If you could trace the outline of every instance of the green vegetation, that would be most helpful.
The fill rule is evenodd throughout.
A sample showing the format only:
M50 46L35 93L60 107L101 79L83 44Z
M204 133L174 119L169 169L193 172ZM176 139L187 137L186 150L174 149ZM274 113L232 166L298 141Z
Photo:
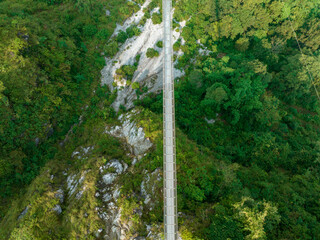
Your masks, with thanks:
M185 76L176 81L175 88L177 133L178 211L182 213L179 221L181 237L185 240L203 240L320 239L320 106L315 89L320 90L320 32L319 28L320 2L311 0L272 1L183 0L175 2L174 26L186 19L182 34L185 44L179 38L174 45L174 51L182 50L175 67L185 71ZM129 168L117 181L123 185L117 206L124 208L121 221L130 226L128 237L147 236L146 222L157 232L161 232L163 219L162 198L162 94L152 93L141 99L141 95L148 92L146 85L131 81L140 60L140 55L136 56L134 65L124 65L115 72L137 92L136 111L132 118L153 143L153 147L133 167L131 163L134 156L130 155L124 141L104 134L106 127L118 124L118 116L127 110L122 105L118 114L110 107L117 95L106 87L99 87L99 73L104 63L101 51L111 58L127 39L140 34L140 26L150 17L155 24L161 23L161 12L151 14L154 8L161 5L161 1L153 0L144 11L145 15L138 26L131 26L109 40L116 25L137 11L144 1L30 1L5 0L0 2L0 117L0 190L1 197L0 220L0 239L95 239L96 230L105 226L95 209L104 205L100 197L94 197L100 178L99 169L113 159L118 159L128 164ZM61 205L63 213L58 215L52 210L60 201L54 197L60 187L66 191L66 177L62 172L67 169L69 175L79 179L84 173L86 189L80 200L68 196ZM153 185L145 185L153 193L150 203L145 204L140 185L148 174ZM72 153L84 146L95 146L87 158L71 158ZM290 22L296 30L304 54L300 53ZM149 47L147 57L159 57L159 52ZM23 218L18 217L28 205L29 209ZM110 10L111 16L105 16L105 9ZM156 46L163 47L161 40ZM208 54L201 54L204 48Z
M100 206L101 200L95 197L96 189L99 179L99 168L112 159L119 158L125 161L127 157L124 153L122 143L106 134L103 134L106 125L116 123L115 114L113 110L110 106L116 95L111 93L106 87L98 87L96 90L96 95L92 98L90 106L84 114L82 123L77 125L69 135L69 141L62 147L57 147L59 152L42 169L39 175L26 189L14 203L0 223L0 239L28 239L32 240L43 239L82 239L86 238L95 239L95 234L99 228L103 227L103 221L97 216L96 207ZM78 200L76 195L70 196L67 189L66 178L64 171L67 171L70 176L74 176L74 180L79 180L80 177L85 176L81 186L85 186L82 196ZM89 144L95 147L89 158L80 159L76 157L71 157L75 150L80 151L82 146L86 146ZM63 211L63 215L59 214L52 210L58 203ZM59 188L64 191L64 200L61 202L57 196ZM28 205L28 210L23 218L17 221L21 213Z
M156 50L152 48L148 48L146 54L147 57L150 58L158 57L159 56L159 52Z
M153 24L160 24L162 21L162 16L160 14L156 13L155 12L152 16L152 20Z
M116 70L116 74L121 78L126 78L128 80L132 80L133 75L137 68L135 66L131 65L122 65L124 66L120 66L122 67Z
M163 42L162 41L158 41L156 44L157 47L162 48L163 48Z
M0 66L0 169L0 189L1 205L0 218L4 214L9 197L25 184L29 184L39 172L42 166L56 154L58 143L62 142L72 126L76 124L85 107L93 97L92 90L99 84L100 76L100 71L105 62L100 53L103 45L111 35L117 22L121 22L129 16L139 7L135 4L124 1L88 1L84 0L75 2L67 1L35 1L31 0L21 1L1 1L0 6ZM137 28L132 27L128 34L138 34ZM105 7L110 8L110 16L105 15ZM112 53L117 52L117 46L112 45Z
M131 37L140 35L141 31L137 26L133 25L129 27L128 27L124 33L124 31L120 31L117 36L116 39L117 42L119 43L123 43L129 38L133 38Z
M138 82L134 82L132 85L132 89L139 89L140 87L140 86Z
M141 55L139 54L135 57L135 61L133 65L123 65L118 69L116 71L116 79L120 80L125 79L128 86L129 85L130 85L134 74L137 69L140 59Z
M176 83L175 93L176 101L176 120L180 129L200 146L207 147L216 158L224 162L224 179L231 179L225 192L218 183L222 196L210 195L207 199L202 197L200 193L195 191L196 202L188 205L188 211L194 206L201 206L208 211L212 205L212 212L207 215L210 221L190 224L195 226L196 236L205 239L319 239L320 222L319 205L314 201L320 196L316 189L320 187L318 156L320 133L319 104L312 81L307 73L307 66L314 79L315 87L319 86L319 45L311 46L312 38L307 36L320 36L320 30L316 30L316 23L319 19L319 3L312 1L290 1L285 4L277 1L266 0L250 4L239 1L213 1L209 0L198 2L188 0L176 2L175 17L177 21L189 20L181 35L187 43L182 46L176 41L175 50L182 49L185 54L178 59L177 67L185 70L186 75ZM158 113L162 113L162 95L151 94L135 103ZM288 17L291 18L305 55L301 55L293 35ZM211 52L208 56L200 55L198 41ZM205 119L215 119L215 124L208 124ZM185 181L180 174L179 185L183 185ZM185 198L190 199L185 189L182 194ZM198 227L207 225L205 230ZM181 211L185 211L180 203ZM202 175L209 176L209 172Z

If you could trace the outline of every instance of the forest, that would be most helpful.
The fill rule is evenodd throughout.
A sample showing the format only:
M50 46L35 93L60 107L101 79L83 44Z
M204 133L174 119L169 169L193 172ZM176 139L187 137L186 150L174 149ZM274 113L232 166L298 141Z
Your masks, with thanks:
M183 240L237 240L284 239L316 240L320 238L320 0L174 0L173 26L176 31L184 20L180 38L173 44L175 68L184 72L183 76L175 79L178 181L178 204L180 233ZM121 159L131 167L130 158L125 154L126 144L114 137L98 135L107 126L115 126L121 114L127 114L131 110L121 106L118 112L113 109L112 104L118 93L101 84L101 71L105 65L105 57L111 58L117 54L125 42L140 35L146 22L151 18L153 25L162 24L161 0L152 0L143 10L144 16L140 22L113 36L116 27L142 8L145 0L0 0L0 239L104 239L95 234L103 225L94 210L102 201L94 197L98 185L99 168L114 159ZM116 71L115 78L127 79L127 87L136 92L135 107L141 113L134 118L154 145L133 169L122 176L119 205L123 207L121 222L133 221L126 240L139 236L143 239L160 239L148 235L147 225L157 225L160 233L163 225L161 183L156 186L153 210L142 209L142 215L137 215L144 201L139 189L146 171L150 173L162 168L162 92L153 92L136 82L131 82L136 73L141 55L136 55L133 65L124 65ZM68 197L62 208L62 214L56 216L51 210L58 200L52 200L55 192L64 182L63 169L71 169L76 173L86 169L88 176L88 193L80 202L74 203ZM94 145L94 154L85 161L70 158L73 151L84 145ZM145 53L149 60L161 57L162 42L159 41ZM20 213L28 206L32 206L23 219ZM58 180L50 180L50 175L55 175ZM89 217L80 217L84 210Z

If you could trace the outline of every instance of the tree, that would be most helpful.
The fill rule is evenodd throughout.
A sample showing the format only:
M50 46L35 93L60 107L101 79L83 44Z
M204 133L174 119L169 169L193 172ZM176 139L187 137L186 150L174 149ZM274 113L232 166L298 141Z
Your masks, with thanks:
M158 57L159 56L159 52L156 50L152 48L148 48L146 54L147 57L149 58Z
M4 85L3 87L3 82L0 81L0 101L3 101L4 95L2 93L5 89Z
M299 40L309 48L313 50L311 51L315 51L319 49L320 43L320 23L318 19L315 18L307 22L307 28L302 28L301 30L303 34L301 36Z
M260 72L255 68L256 64L250 64L250 62L243 58L239 59L239 56L235 56L229 60L225 57L218 61L214 59L208 59L206 63L205 63L208 82L213 82L213 84L207 88L205 98L201 104L204 110L209 116L214 117L215 113L220 112L225 116L225 118L229 123L236 124L242 119L248 118L256 111L262 108L260 97L265 91L267 85L263 81L264 72ZM240 66L236 70L226 66L230 63L233 64L235 60L241 62Z
M279 123L279 122L281 119L279 108L279 105L280 101L274 96L270 96L266 94L265 93L262 97L262 101L263 107L261 110L256 113L256 117L258 122L269 127L273 126L275 124Z
M107 56L112 57L117 53L119 49L118 44L116 41L112 41L110 42L104 46L104 50Z
M276 76L272 83L274 91L278 94L279 98L283 99L290 103L300 103L310 108L313 108L314 100L316 97L314 87L318 87L320 83L320 74L318 70L320 67L320 57L316 57L298 54L292 56L288 56L286 63L282 66L281 71ZM309 70L312 77L312 79L309 74Z
M244 230L249 231L249 235L247 235L245 239L254 240L266 239L266 234L264 228L264 224L266 223L266 219L268 218L274 222L274 224L279 224L280 220L280 216L279 216L277 208L271 203L265 202L257 202L250 198L244 197L241 202L234 204L234 209L238 212L238 216L239 220L243 222L244 226Z
M160 24L162 21L161 15L157 13L154 13L152 16L152 20L153 24Z

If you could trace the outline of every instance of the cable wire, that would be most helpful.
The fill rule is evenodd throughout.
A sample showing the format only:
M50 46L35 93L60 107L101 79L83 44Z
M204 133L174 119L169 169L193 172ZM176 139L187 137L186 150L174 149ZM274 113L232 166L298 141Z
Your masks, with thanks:
M317 96L319 101L320 101L320 96L318 91L315 85L315 83L313 77L309 68L307 64L306 63L304 64L307 70L309 76L311 80L312 84L313 85ZM298 47L302 56L304 57L304 55L302 51L301 45L300 44L295 30L292 23L291 19L288 16L288 19L290 23L294 36L298 45Z

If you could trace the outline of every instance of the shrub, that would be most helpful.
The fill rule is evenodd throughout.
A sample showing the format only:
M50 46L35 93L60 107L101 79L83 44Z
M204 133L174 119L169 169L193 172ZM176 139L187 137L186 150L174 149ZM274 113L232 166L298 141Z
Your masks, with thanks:
M95 35L98 31L96 26L92 25L87 25L83 27L83 32L86 37L91 37Z
M174 51L179 51L179 50L181 46L181 39L180 39L174 43L173 48Z
M146 56L149 58L158 57L159 56L159 52L152 48L148 48L147 51Z
M248 38L240 38L236 41L235 46L235 47L238 51L245 52L247 50L248 50L250 43Z
M59 4L63 2L63 0L39 0L40 2L44 2L48 4L49 5Z
M108 30L107 29L103 29L99 31L96 36L97 36L97 38L101 40L105 40L109 38L110 36L110 34Z
M122 78L126 78L127 80L131 80L136 70L136 66L132 65L122 65L124 66L120 66L122 67L116 70L116 74L122 77Z
M123 31L120 31L118 35L117 36L117 42L122 43L124 43L128 38L129 37L127 33Z
M139 83L138 82L134 82L134 84L133 82L131 86L132 88L133 89L139 89L140 87Z
M206 232L209 238L210 239L223 240L228 239L239 240L243 240L244 238L242 233L241 230L240 224L232 219L231 217L227 216L221 217L223 216L217 216L212 219L212 223L208 229L206 229ZM225 215L225 213L222 214Z
M106 54L108 57L112 57L117 53L119 49L118 47L118 43L114 41L111 42L106 45L105 44L104 50Z
M137 54L139 55L136 55L135 59L136 63L139 63L141 56L141 54Z
M149 19L151 17L150 12L147 11L146 13L145 11L144 18Z
M139 36L141 33L141 31L137 26L133 25L126 29L126 31L128 38L132 38L134 36Z
M157 13L154 13L152 16L152 20L153 24L160 24L162 22L161 15Z
M162 48L163 48L163 42L162 41L158 41L156 44L157 47Z

